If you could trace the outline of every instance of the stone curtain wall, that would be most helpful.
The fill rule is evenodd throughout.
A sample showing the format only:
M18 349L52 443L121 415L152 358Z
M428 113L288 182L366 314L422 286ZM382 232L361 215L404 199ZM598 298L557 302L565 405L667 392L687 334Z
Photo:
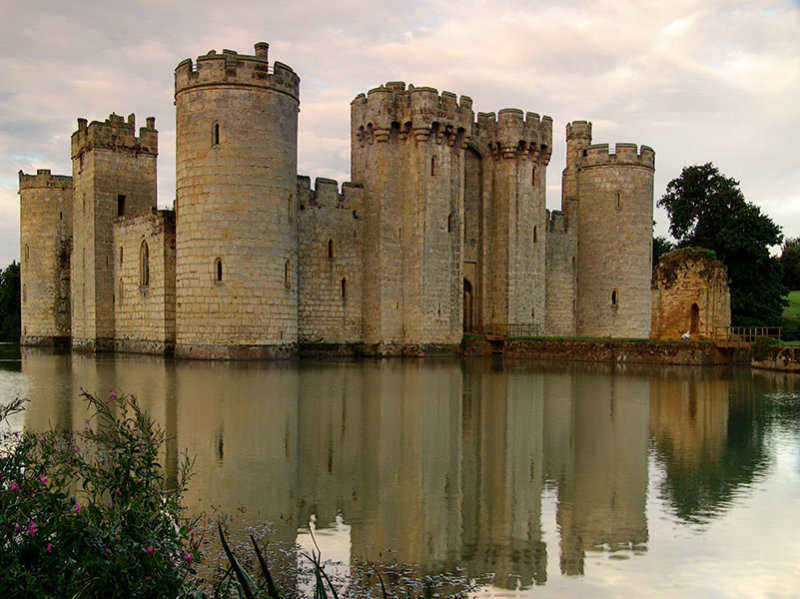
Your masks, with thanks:
M363 235L362 188L345 183L339 195L336 182L328 179L316 178L314 191L310 189L309 177L298 177L298 211L299 262L298 281L299 293L298 316L298 335L300 344L330 344L339 345L360 343L363 338L362 313L362 245Z
M546 317L545 334L549 336L575 336L575 298L576 258L577 248L574 247L573 238L568 232L569 224L563 212L555 211L549 215L547 226L546 299Z
M72 235L72 177L52 175L50 170L39 170L36 175L19 174L20 196L20 248L21 280L21 344L26 345L56 345L68 343L71 329L70 318L70 258Z
M168 210L135 216L117 218L113 229L115 296L115 350L141 353L168 354L174 349L175 334L175 225L174 214ZM147 268L146 285L142 282L144 264L143 243L147 244Z

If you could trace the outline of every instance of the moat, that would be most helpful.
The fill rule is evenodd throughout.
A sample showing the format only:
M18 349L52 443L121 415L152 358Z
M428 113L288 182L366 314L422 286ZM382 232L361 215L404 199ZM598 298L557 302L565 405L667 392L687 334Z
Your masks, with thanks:
M32 399L23 419L13 423L28 430L83 427L86 409L78 398L81 387L102 395L112 390L134 393L171 436L165 458L168 476L174 476L178 455L185 449L197 459L187 498L192 510L218 509L235 514L243 506L250 522L271 521L275 541L308 546L308 522L314 517L323 557L343 561L336 572L347 573L350 562L397 562L420 574L455 573L452 580L475 581L471 597L615 597L632 592L640 596L788 596L796 592L800 558L795 514L800 513L800 376L741 368L670 367L471 359L243 363L175 361L151 357L60 355L0 346L0 396L3 401L20 395Z

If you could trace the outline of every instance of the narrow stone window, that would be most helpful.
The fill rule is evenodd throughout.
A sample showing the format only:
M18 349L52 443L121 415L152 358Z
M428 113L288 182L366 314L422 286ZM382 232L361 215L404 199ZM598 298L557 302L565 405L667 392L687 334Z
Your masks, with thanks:
M538 237L537 232L537 228L535 225L533 228L533 243L537 243Z
M26 303L27 292L26 291L26 286L27 285L23 284L22 291L22 299L23 303Z
M118 217L119 216L123 216L125 213L125 208L126 196L124 195L118 195L117 202Z
M571 260L572 272L575 273L576 265L576 260L574 256L573 256Z
M29 247L27 244L25 247L25 260L28 261L29 259Z
M436 157L432 155L431 160L430 173L431 177L436 175Z
M617 290L613 290L611 296L611 305L613 306L617 306L618 304L618 297Z
M618 192L616 194L616 208L619 209L621 208L621 194L622 193Z
M291 288L291 264L289 260L286 260L284 270L285 281L284 282L287 289Z
M452 232L453 224L453 217L452 213L448 215L447 226L447 233Z
M60 210L59 215L59 219L62 220L63 220L63 214Z
M123 248L124 247L120 246L119 251L119 263L121 267L123 263Z
M218 146L220 143L220 127L219 123L214 123L213 127L212 144L214 146Z
M149 286L149 277L150 273L149 266L149 248L146 241L143 241L140 249L140 286L145 287Z
M222 260L218 257L215 261L214 271L215 275L215 282L220 283L223 281L223 267Z
M120 299L120 304L122 304L123 300L123 282L122 278L120 278L118 284L118 295Z
M294 195L290 194L287 199L287 215L290 222L293 218L293 196Z
M531 182L535 187L536 181L536 169L535 164L532 168L532 176Z
M341 295L342 299L346 299L346 278L343 277L341 280Z
M333 243L332 239L329 239L327 243L327 247L328 259L331 260L334 258L334 254Z

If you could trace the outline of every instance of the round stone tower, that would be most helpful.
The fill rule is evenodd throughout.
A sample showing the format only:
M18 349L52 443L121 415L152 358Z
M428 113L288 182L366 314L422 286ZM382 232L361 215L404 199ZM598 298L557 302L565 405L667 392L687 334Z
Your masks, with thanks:
M260 358L294 352L297 340L297 232L295 206L297 183L297 130L299 99L299 77L286 65L268 62L268 43L258 43L253 57L226 50L212 51L193 62L187 58L175 70L177 192L176 213L176 355L204 358Z
M635 144L616 144L615 152L610 154L608 144L590 145L591 125L580 122L568 128L568 157L573 159L577 184L578 240L576 322L576 332L578 336L647 338L650 334L651 314L651 294L654 151L645 145L639 150Z

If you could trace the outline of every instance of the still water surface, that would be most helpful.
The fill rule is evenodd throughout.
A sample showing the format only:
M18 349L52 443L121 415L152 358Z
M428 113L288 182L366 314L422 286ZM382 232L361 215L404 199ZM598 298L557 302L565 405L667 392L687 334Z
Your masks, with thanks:
M187 501L198 512L213 506L233 514L243 505L251 521L271 521L276 540L308 546L308 521L313 517L323 555L346 564L367 561L412 564L419 573L455 572L477 582L472 597L616 597L629 594L657 597L788 597L800 594L800 377L759 371L678 367L631 367L480 360L294 362L270 363L178 362L148 357L94 357L25 351L19 359L12 348L0 348L0 399L24 395L32 400L19 426L29 430L82 428L87 413L78 396L81 387L101 395L112 390L133 393L167 432L166 468L173 477L181 450L197 457Z

